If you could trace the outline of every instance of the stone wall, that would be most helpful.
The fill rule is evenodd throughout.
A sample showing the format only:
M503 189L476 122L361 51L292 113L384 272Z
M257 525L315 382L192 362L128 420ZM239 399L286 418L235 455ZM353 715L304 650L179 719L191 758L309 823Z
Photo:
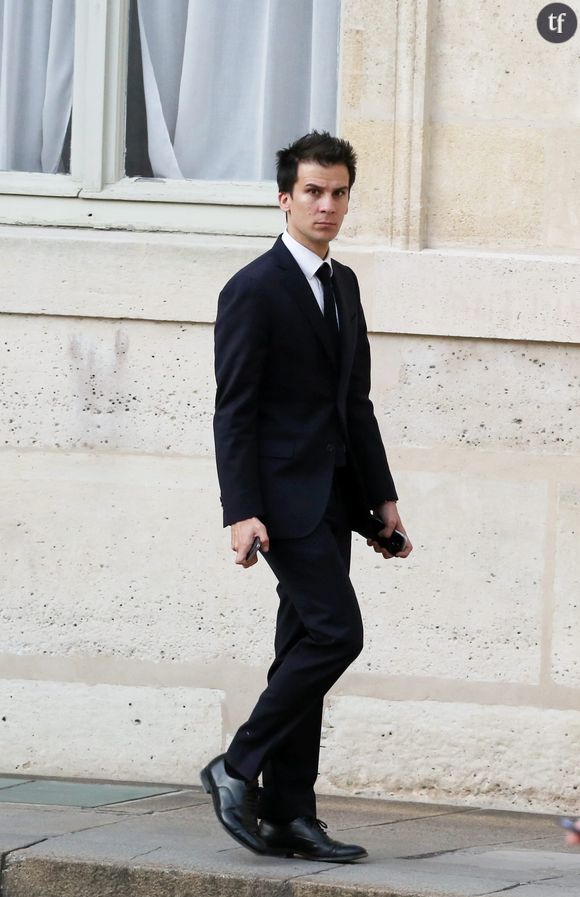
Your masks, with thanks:
M360 152L360 170L345 231L333 252L359 273L373 348L373 398L401 496L401 512L417 548L408 563L383 563L357 538L353 572L366 620L366 649L327 699L319 787L331 791L577 813L580 728L580 516L578 175L571 161L579 129L575 79L578 39L556 46L541 40L527 2L517 0L507 12L491 1L441 2L343 0L341 130ZM0 228L0 645L0 741L3 772L195 783L200 763L225 746L262 686L271 650L277 596L265 563L248 572L235 568L221 520L212 452L212 331L217 293L228 275L269 246L272 238L29 227L15 223Z

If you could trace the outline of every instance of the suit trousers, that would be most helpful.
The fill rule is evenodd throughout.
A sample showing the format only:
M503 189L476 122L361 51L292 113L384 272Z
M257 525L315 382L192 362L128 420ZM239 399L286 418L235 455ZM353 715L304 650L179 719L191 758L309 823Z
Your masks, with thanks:
M337 468L326 512L318 526L308 536L292 539L271 539L269 552L263 556L278 579L279 604L275 640L275 659L268 673L268 683L249 718L238 730L226 755L227 762L247 779L255 779L262 772L262 788L259 817L280 823L300 816L316 816L314 786L318 772L323 700L325 694L363 649L363 629L359 605L349 577L351 532L345 498L345 468Z

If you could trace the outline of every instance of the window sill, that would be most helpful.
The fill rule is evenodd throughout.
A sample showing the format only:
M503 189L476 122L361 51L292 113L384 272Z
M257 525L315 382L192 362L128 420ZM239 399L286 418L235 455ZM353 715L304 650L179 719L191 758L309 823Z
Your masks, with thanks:
M144 232L167 232L227 235L262 236L275 236L284 229L284 218L278 207L231 205L215 203L189 203L182 201L145 201L134 196L132 201L105 198L101 193L98 199L85 196L36 195L5 195L0 202L0 224L82 228Z
M87 190L69 176L13 172L5 172L0 178L0 224L81 227L117 230L187 232L205 234L272 236L278 234L284 227L283 217L277 205L276 183L272 182L245 183L162 180L125 178L97 192Z
M80 194L82 198L112 200L181 203L277 208L277 187L275 181L250 182L179 180L153 178L123 178L122 180L107 186L98 192L83 189Z
M0 174L0 194L34 196L69 197L77 197L81 189L81 184L73 179L70 175L3 171Z

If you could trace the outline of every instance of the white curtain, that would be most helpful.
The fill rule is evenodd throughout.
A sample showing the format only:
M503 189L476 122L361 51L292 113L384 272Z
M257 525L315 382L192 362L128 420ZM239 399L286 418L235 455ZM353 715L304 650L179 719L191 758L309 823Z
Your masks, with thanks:
M74 0L0 0L0 169L54 173L58 172L72 105L73 60L74 50Z
M275 177L275 151L311 129L334 131L336 123L338 48L340 0L170 0L138 0L138 8L150 161L155 177L254 181Z

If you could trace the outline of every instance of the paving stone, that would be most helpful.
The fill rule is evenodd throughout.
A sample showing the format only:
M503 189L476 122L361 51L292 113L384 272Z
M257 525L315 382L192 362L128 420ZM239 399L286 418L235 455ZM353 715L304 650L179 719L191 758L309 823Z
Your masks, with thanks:
M16 787L0 791L0 801L4 802L64 806L93 807L124 802L134 799L147 797L176 790L170 786L149 786L78 782L42 779L21 784Z
M318 814L329 823L329 832L369 847L369 859L348 866L257 856L237 846L217 822L208 797L196 788L94 809L0 805L0 852L4 854L0 887L2 897L206 897L402 897L474 897L513 889L522 897L570 897L580 894L580 852L564 848L563 833L557 828L554 817L410 803L346 798L321 798Z
M0 789L4 789L11 788L15 787L16 785L20 785L32 780L13 777L0 777Z
M44 839L56 837L92 827L103 826L118 822L118 816L92 810L82 810L78 808L64 809L49 807L2 804L0 808L0 854L5 854L12 850L16 850Z
M162 794L118 803L103 805L100 809L107 812L130 814L140 814L156 812L164 812L202 804L210 804L212 799L200 789L186 789L166 794Z

